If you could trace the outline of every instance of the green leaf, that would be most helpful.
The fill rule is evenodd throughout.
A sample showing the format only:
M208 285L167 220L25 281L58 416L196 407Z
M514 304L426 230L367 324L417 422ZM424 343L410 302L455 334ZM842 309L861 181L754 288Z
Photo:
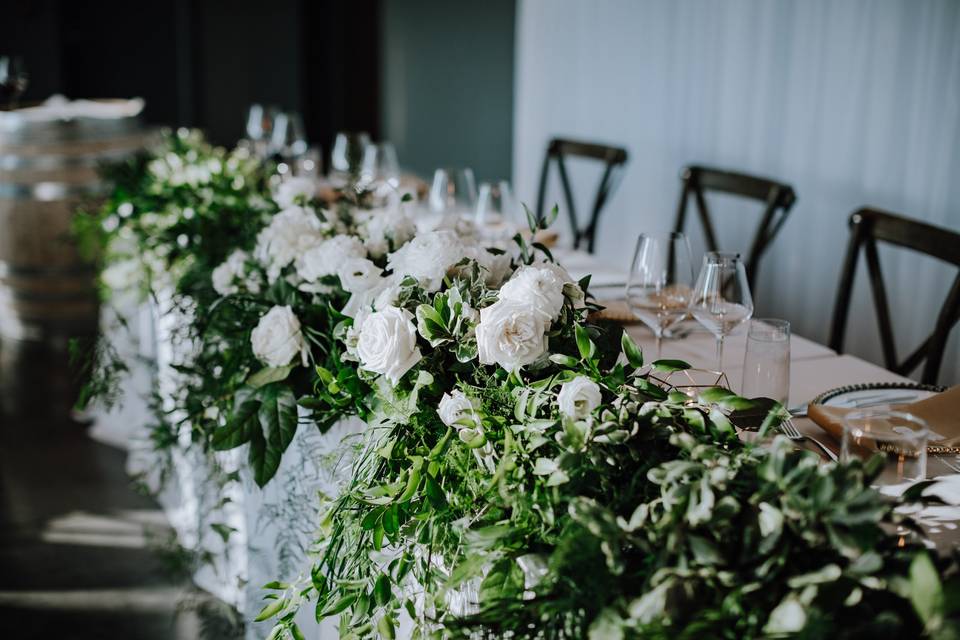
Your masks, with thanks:
M575 368L578 364L578 360L570 356L563 354L556 353L549 356L549 359L553 362L559 365L570 368Z
M345 610L355 602L357 598L357 594L349 594L344 596L343 596L332 604L328 604L325 608L317 613L317 618L320 619L336 615Z
M262 400L258 415L268 445L277 448L280 454L288 447L296 433L298 420L296 399L291 389L283 385L275 384L263 388L261 396Z
M222 539L225 544L229 538L232 533L237 531L237 529L221 523L212 523L210 526Z
M386 640L394 640L395 636L395 629L392 619L387 615L385 615L379 619L377 623L377 628L380 636Z
M390 577L386 574L382 574L376 581L373 591L374 599L378 606L385 606L392 598L391 582Z
M621 336L621 347L623 352L631 366L635 369L640 369L643 365L643 357L642 352L629 335L628 332L624 331Z
M943 607L943 591L938 573L928 554L923 551L915 555L911 563L909 571L910 587L910 600L919 618L929 627L935 626L941 619Z
M246 380L246 384L254 388L259 388L273 382L277 382L285 380L297 365L291 365L279 367L266 367L253 374Z
M583 360L587 360L591 357L593 350L593 346L586 329L581 325L577 324L575 327L575 334L576 342L580 355Z
M554 204L546 217L542 228L546 229L553 225L557 218L559 214L559 208L557 204Z
M517 598L522 594L524 586L524 575L522 570L513 559L508 558L496 562L482 582L480 588L480 599L481 603L493 602L497 600Z
M685 370L692 367L684 361L672 359L662 359L653 362L651 366L653 370L661 372L669 372Z
M527 206L525 203L522 206L524 210L528 224L531 233L535 233L538 229L538 224L537 220L535 216Z
M273 601L267 604L254 619L255 622L260 622L269 619L278 613L287 605L288 601L286 598L282 598Z

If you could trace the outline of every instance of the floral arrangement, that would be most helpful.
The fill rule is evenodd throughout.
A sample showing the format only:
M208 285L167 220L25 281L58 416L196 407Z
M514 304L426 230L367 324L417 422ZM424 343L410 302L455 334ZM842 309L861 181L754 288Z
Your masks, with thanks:
M311 570L296 584L272 582L259 620L274 620L271 638L304 637L293 618L310 601L318 619L338 617L342 637L502 637L563 638L956 636L957 564L930 556L910 520L868 486L879 470L875 464L820 464L817 456L766 436L784 417L783 407L758 404L720 388L689 390L666 388L652 375L687 367L676 360L645 364L640 350L619 327L590 324L589 278L575 282L545 247L518 235L490 236L466 221L449 219L438 229L418 231L402 206L377 209L363 192L349 191L329 207L313 199L312 184L294 179L271 186L264 167L206 145L192 132L168 137L165 148L142 159L87 228L100 246L135 246L152 285L168 273L187 313L191 356L179 367L183 382L176 408L200 445L223 450L249 443L249 462L259 485L269 482L296 430L308 422L323 431L347 415L359 415L367 424L348 488L324 504ZM749 412L759 413L761 438L753 444L740 441L734 424ZM556 209L544 221L529 216L531 236L555 220ZM907 493L902 501L922 501L923 483Z

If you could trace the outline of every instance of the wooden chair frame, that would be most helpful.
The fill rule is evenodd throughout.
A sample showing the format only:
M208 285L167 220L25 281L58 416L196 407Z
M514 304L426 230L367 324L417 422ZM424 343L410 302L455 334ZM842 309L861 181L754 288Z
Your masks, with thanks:
M688 200L693 196L704 232L708 251L720 251L704 193L710 191L726 193L765 203L765 208L746 259L745 267L750 287L755 287L760 260L785 222L792 207L796 201L796 194L790 185L765 178L696 165L686 167L682 174L682 189L676 218L675 231L684 232Z
M550 140L541 173L536 211L538 216L543 217L550 162L555 161L559 171L566 207L574 234L573 246L577 250L585 241L589 254L595 251L595 239L600 213L618 184L617 178L628 158L628 152L623 148L558 138ZM565 161L567 156L586 158L603 162L605 166L594 198L588 224L584 227L580 226Z
M885 367L901 375L908 375L925 360L921 381L926 384L936 384L949 334L960 318L960 234L955 232L873 208L860 208L849 217L850 239L840 278L831 331L830 347L838 352L842 352L858 258L862 248L865 256L879 327ZM931 334L923 343L901 362L898 358L888 300L877 249L878 241L909 249L941 260L958 267L958 274L948 292Z

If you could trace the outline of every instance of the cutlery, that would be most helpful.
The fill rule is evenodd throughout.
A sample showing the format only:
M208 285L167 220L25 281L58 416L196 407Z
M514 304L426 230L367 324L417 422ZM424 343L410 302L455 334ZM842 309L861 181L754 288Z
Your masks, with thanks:
M816 445L827 455L829 459L835 462L838 460L838 456L828 447L814 438L804 435L799 432L790 418L780 425L780 432L788 438L796 442L809 441Z

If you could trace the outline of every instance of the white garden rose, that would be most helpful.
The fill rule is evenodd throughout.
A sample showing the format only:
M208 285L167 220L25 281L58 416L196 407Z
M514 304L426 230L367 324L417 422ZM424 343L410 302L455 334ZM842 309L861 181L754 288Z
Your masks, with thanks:
M351 293L362 293L377 287L383 279L380 268L370 260L362 257L351 257L342 263L337 272L344 290Z
M563 384L557 398L557 402L561 413L576 420L581 420L590 416L594 409L600 405L602 399L599 384L584 376L579 376Z
M480 311L480 321L475 330L478 349L479 361L483 364L497 364L508 370L513 371L536 360L546 352L548 340L546 335L547 321L543 314L537 313L529 303L505 299L501 299Z
M284 210L274 216L269 225L258 234L255 258L266 267L270 283L276 280L282 269L311 249L321 244L324 240L321 222L312 209L294 206Z
M466 256L466 249L456 234L449 230L429 232L419 235L398 250L388 256L388 266L398 277L409 276L417 279L426 290L432 292L440 288L443 278L452 267Z
M530 266L547 269L553 272L560 281L563 282L563 292L574 304L575 308L583 308L585 305L585 294L577 282L563 266L555 262L544 260L539 260Z
M225 262L214 269L212 276L212 283L215 291L222 296L238 293L242 289L254 294L259 293L260 283L254 273L249 273L246 264L250 257L247 252L239 249L232 252Z
M307 363L307 349L301 330L300 322L289 306L273 306L260 320L257 326L251 333L251 344L254 355L268 366L277 367L288 365L299 353L305 367Z
M314 282L322 277L337 274L346 261L352 258L362 258L366 256L366 251L361 241L353 236L339 235L331 238L308 250L298 257L296 264L297 273L304 280L308 282Z
M563 288L564 284L554 271L542 267L524 266L515 272L511 279L503 285L500 291L500 298L529 304L534 311L548 320L556 319L562 308L564 300Z
M316 184L312 178L300 176L290 177L279 184L274 193L274 200L281 209L284 209L305 203L314 197L316 193Z
M392 250L398 249L416 236L416 226L412 219L400 210L396 208L385 208L364 212L360 232L368 252L373 258L379 258L386 255Z
M443 423L449 427L453 427L459 430L467 427L464 423L457 424L462 420L468 420L474 425L476 421L476 407L474 401L460 390L455 390L450 393L445 393L442 397L438 406L438 415Z
M364 319L357 337L356 353L362 368L385 376L395 386L402 376L418 362L422 356L417 344L417 334L412 315L408 310L395 307L389 307L372 313Z

